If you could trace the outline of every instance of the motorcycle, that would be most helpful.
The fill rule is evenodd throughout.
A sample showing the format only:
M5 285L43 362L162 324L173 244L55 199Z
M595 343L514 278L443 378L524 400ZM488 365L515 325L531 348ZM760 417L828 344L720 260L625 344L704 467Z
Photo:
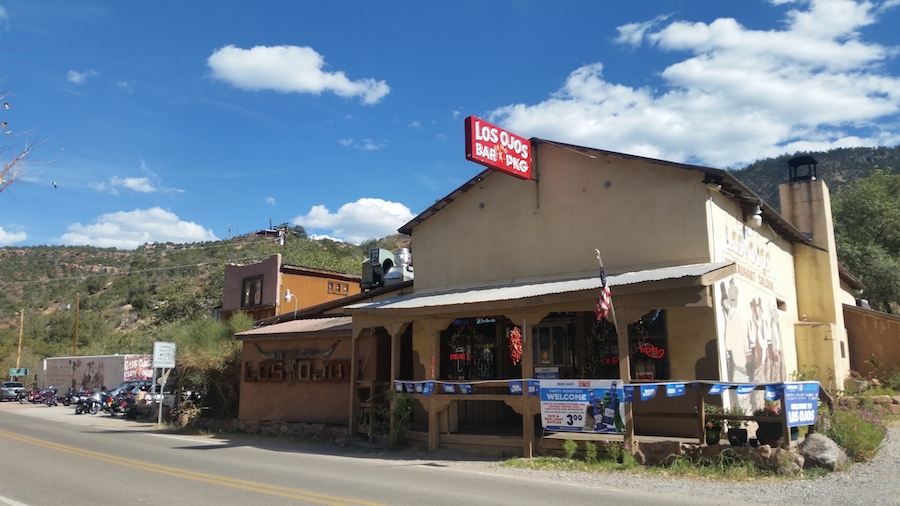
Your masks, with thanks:
M134 402L130 403L130 394L121 393L113 397L108 394L105 396L103 409L110 414L110 416L115 417L120 414L124 416L128 415L130 406Z
M60 401L63 405L69 407L72 403L76 403L78 400L78 394L74 388L70 388L64 395L60 397Z
M53 407L58 405L57 389L51 386L42 393L42 403L50 407Z
M37 388L33 388L28 391L24 392L24 394L19 398L19 402L23 404L30 402L31 403L37 403L42 401L42 391Z
M75 414L79 415L83 413L97 414L101 408L101 402L100 391L87 393L80 396L75 409Z

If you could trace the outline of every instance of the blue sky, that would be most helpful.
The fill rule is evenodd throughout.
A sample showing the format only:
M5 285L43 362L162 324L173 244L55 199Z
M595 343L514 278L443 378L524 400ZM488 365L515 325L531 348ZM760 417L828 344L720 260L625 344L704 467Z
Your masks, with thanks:
M0 90L10 109L0 109L5 128L0 148L6 163L28 146L24 176L0 194L0 246L87 245L132 249L149 242L192 242L223 239L284 223L303 226L310 234L355 242L387 235L483 169L464 158L464 117L475 115L521 135L718 168L739 168L758 159L804 150L900 144L900 0L862 2L847 0L663 0L651 2L539 1L249 2L245 1L135 2L59 0L0 2Z

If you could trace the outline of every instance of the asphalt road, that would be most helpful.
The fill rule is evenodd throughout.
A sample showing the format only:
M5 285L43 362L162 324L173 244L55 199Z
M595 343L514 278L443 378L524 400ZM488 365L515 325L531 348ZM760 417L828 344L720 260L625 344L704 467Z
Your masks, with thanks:
M655 504L724 504L720 501L668 495L663 491L634 492L547 479L543 480L464 470L426 454L408 455L367 451L356 447L307 444L259 438L229 439L175 435L158 429L155 424L131 421L104 415L75 415L73 408L0 402L0 504L13 506L176 503L229 505L265 504L390 505L545 505L614 503L624 505Z

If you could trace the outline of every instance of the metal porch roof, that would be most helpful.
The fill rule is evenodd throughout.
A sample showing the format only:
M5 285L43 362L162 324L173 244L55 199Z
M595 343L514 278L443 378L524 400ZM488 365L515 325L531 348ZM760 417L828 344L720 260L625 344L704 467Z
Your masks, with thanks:
M236 338L252 337L257 336L279 334L316 333L352 331L352 317L348 316L339 316L337 317L302 319L289 321L260 327L235 334Z
M403 295L370 302L346 306L345 310L352 314L355 311L420 309L424 308L523 299L556 294L598 290L601 284L599 275L594 277L505 285L496 285L446 291ZM734 266L733 262L695 264L620 273L607 276L607 282L615 297L615 287L650 282L684 278L697 278L719 270Z

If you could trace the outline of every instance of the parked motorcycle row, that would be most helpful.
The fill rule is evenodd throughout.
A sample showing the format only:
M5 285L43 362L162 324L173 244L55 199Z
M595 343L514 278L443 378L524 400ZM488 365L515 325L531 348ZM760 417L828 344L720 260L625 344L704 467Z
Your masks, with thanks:
M64 395L60 396L57 389L52 386L43 390L36 388L20 393L17 397L20 403L40 403L49 406L57 406L60 402L65 406L75 405L75 415L88 413L93 415L104 412L114 417L121 416L132 419L136 418L137 412L135 398L135 389L120 389L115 393L105 390L75 390L70 388Z
M17 400L21 403L42 403L51 406L57 406L58 402L57 389L52 386L44 390L33 388L30 390L21 392L17 396Z

